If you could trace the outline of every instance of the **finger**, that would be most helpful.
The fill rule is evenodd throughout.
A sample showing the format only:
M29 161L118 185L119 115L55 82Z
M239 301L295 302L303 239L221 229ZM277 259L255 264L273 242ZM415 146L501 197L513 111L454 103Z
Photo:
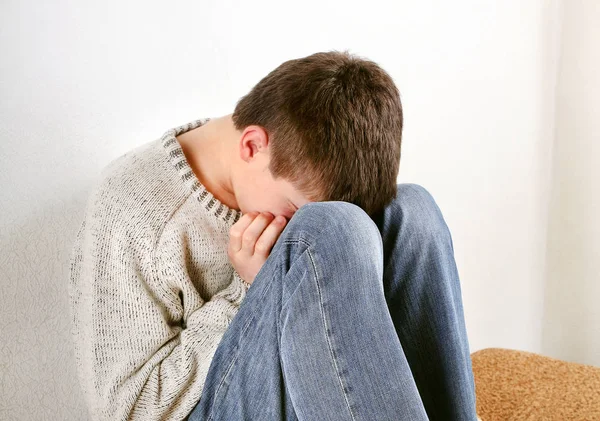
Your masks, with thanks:
M273 214L268 214L260 213L252 222L246 229L242 236L242 247L240 251L244 252L251 256L254 252L255 244L258 239L262 233L274 218Z
M281 221L274 219L266 228L258 239L255 244L255 252L253 253L266 257L269 255L271 250L279 237L285 226L287 221L284 217Z
M256 212L250 212L245 214L230 228L229 235L230 236L229 245L230 252L234 252L236 253L240 251L242 247L242 237L246 229L258 215L260 213L255 211Z

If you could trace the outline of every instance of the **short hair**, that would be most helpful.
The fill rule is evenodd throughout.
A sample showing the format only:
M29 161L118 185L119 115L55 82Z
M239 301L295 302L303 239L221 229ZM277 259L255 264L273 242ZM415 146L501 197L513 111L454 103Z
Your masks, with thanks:
M262 79L244 96L237 102L232 119L237 130L241 131L249 125L260 125L269 134L271 159L269 169L274 179L283 178L311 201L346 201L358 206L371 216L380 211L396 197L403 123L403 115L399 91L390 75L374 62L345 51L320 52L301 58L285 61Z

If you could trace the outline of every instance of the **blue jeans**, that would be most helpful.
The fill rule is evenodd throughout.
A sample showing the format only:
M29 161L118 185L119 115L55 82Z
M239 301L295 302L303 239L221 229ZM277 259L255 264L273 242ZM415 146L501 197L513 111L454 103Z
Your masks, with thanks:
M210 366L200 401L188 417L188 421L285 420L357 420L371 421L394 420L476 420L476 399L469 345L465 326L460 285L450 232L436 203L427 190L417 184L399 184L396 199L377 215L371 217L356 205L344 201L310 202L297 210L280 235L218 346Z

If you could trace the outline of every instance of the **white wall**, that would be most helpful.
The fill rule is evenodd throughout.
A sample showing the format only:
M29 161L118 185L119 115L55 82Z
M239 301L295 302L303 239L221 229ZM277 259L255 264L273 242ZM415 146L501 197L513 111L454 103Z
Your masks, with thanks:
M0 370L0 417L8 419L85 419L85 407L76 381L69 331L67 292L68 257L89 188L107 162L134 147L162 135L165 130L201 116L217 116L230 112L238 98L282 61L329 49L347 49L379 62L394 77L400 89L405 110L404 143L399 182L419 182L434 194L452 231L472 352L485 347L502 347L542 352L542 336L545 254L560 17L559 0L374 2L310 1L288 6L276 1L233 2L69 1L38 2L11 0L0 4L0 46L2 53L0 85L0 184L2 191L0 222Z
M546 301L544 323L543 352L557 358L600 366L600 143L600 2L593 0L579 0L565 3L561 54L557 93L554 174L549 231Z

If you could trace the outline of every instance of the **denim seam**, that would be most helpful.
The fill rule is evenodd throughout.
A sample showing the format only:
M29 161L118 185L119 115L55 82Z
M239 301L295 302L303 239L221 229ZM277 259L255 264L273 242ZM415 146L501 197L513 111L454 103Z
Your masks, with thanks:
M233 368L238 359L239 355L238 348L235 348L235 355L232 360L230 364L222 378L216 390L213 398L216 399L222 387L225 380ZM246 323L243 327L240 337L243 337L250 324L255 317L255 312L252 312ZM211 421L214 420L214 415L215 407L214 401L207 421ZM272 279L262 293L261 298L265 296L272 284Z
M295 244L301 243L305 244L307 247L307 251L311 244L305 240L301 238L294 240L289 240L283 241L283 244L292 244L297 245ZM293 296L298 288L300 284L301 283L298 283L293 291L285 302L282 301L281 310L282 311ZM302 253L303 255L306 251L306 250Z
M345 401L347 405L352 420L356 419L352 411L348 398L348 396L344 389L344 383L342 379L333 349L331 342L331 339L327 333L327 322L323 306L321 290L319 287L319 279L318 274L313 256L310 250L311 245L303 241L306 244L308 244L307 252L312 264L315 277L320 306L319 306L324 326L325 331L325 335L330 353L335 369L336 374L340 384L342 393Z
M293 292L291 293L289 298L283 304L283 299L282 297L281 309L278 316L276 321L277 325L278 341L278 348L280 351L282 347L281 344L281 314L286 306L290 299L298 288L300 284L300 282L296 286ZM308 242L302 239L298 239L294 240L291 239L287 240L283 240L282 243L285 244L291 244L296 245L299 243L303 243L310 247L310 245ZM281 352L280 354L280 364L283 365L283 362L281 358ZM305 253L303 252L301 255Z

